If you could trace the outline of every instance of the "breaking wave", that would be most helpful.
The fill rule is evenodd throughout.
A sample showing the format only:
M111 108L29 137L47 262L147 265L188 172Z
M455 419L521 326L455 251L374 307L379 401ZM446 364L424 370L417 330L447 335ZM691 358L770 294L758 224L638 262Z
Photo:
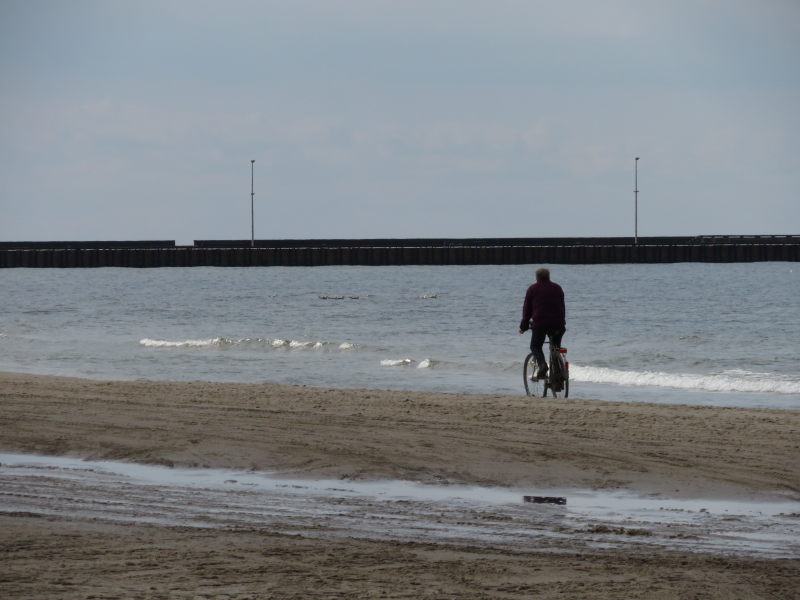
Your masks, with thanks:
M396 366L407 366L413 364L415 361L409 358L405 358L401 359L385 359L380 362L381 366L395 367Z
M402 359L385 359L380 362L381 366L391 367L402 366L409 366L416 363L416 369L425 369L432 368L439 362L431 359L426 358L418 362L416 360L409 358L404 358Z
M324 341L309 341L274 338L240 338L236 339L221 337L203 339L192 339L176 341L144 338L139 341L140 345L151 348L219 348L235 346L252 346L268 348L286 348L294 350L316 350L331 346L341 350L350 350L358 347L358 344L348 343L334 344Z
M191 340L178 341L160 340L146 338L139 340L139 344L146 347L163 348L190 348L217 347L234 344L234 342L227 338L213 338L202 340Z
M676 389L699 390L719 392L772 393L785 394L800 394L800 382L776 378L774 374L753 372L738 369L725 371L717 374L686 374L649 371L625 371L599 367L580 366L573 363L570 367L570 376L572 380L593 383L615 384L629 386L645 386L664 387Z
M322 342L304 341L300 341L292 340L287 344L291 348L308 348L317 349L323 347L324 344Z

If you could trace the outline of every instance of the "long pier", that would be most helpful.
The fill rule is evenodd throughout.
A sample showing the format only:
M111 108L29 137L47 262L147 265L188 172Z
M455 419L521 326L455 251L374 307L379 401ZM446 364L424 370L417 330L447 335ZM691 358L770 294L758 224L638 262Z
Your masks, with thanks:
M639 237L636 244L630 237L565 238L449 238L257 240L251 246L251 240L195 240L192 246L177 246L174 240L140 241L121 241L0 242L0 268L193 267L197 266L242 267L256 266L409 265L568 264L713 262L800 261L800 235L774 235L730 236L711 235L707 236Z

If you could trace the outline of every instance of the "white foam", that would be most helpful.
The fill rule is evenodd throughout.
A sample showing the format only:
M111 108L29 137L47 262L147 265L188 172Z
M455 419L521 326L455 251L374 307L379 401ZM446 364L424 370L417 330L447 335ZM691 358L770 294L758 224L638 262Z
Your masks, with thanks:
M292 340L288 342L288 347L294 349L319 349L323 347L324 343L317 341L304 341Z
M418 369L422 369L433 368L436 363L436 361L432 361L431 359L427 358L419 362L417 366Z
M701 390L719 392L732 392L800 394L800 381L790 381L778 379L773 374L752 372L743 370L731 370L716 374L693 374L669 373L654 371L627 371L598 367L580 366L573 363L570 367L570 378L576 381L596 383L606 383L630 386L646 386Z
M234 342L226 338L193 339L180 341L159 340L148 338L144 338L139 341L140 345L147 347L163 348L210 347L226 345Z
M387 359L381 360L381 366L386 366L390 367L399 366L405 366L410 365L415 362L413 359L407 358L401 359Z
M139 341L140 345L152 348L211 348L225 346L250 345L260 345L275 348L310 349L317 350L323 348L330 343L323 341L290 340L279 338L274 339L264 338L242 338L234 339L222 337L204 339L170 340L163 340L148 338L144 338ZM339 350L350 350L359 346L353 343L343 343L338 345Z

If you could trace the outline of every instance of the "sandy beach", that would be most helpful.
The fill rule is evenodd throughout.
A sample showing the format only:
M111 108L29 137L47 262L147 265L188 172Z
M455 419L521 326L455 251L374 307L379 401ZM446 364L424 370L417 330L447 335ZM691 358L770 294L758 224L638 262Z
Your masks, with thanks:
M800 411L600 402L584 399L533 400L522 396L468 395L219 383L111 382L4 373L0 375L0 452L139 463L173 468L277 471L286 478L351 482L402 480L439 486L464 485L531 490L574 489L609 494L623 491L656 498L683 499L702 498L764 503L800 498ZM493 542L376 534L317 524L292 532L272 522L254 520L203 527L74 514L36 508L21 511L25 493L10 477L0 507L0 554L4 568L0 576L0 596L12 598L655 598L796 598L800 587L798 556L779 557L692 548L690 531L676 531L677 545L650 543L659 531L593 527L552 529L557 540L545 547L509 540ZM464 518L467 525L516 519L503 511ZM417 509L397 503L397 513L409 520Z

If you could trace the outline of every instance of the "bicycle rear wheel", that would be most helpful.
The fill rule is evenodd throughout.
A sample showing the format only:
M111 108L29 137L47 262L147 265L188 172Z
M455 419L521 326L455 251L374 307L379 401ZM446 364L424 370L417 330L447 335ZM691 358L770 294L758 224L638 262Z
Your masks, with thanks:
M564 397L568 396L568 388L567 375L565 367L565 363L562 356L557 351L550 354L550 368L547 381L545 385L545 396L549 388L554 398L558 398L558 393L564 391Z
M524 360L523 375L525 389L527 396L538 396L542 395L542 388L543 382L535 377L537 369L537 364L532 353L529 353Z

